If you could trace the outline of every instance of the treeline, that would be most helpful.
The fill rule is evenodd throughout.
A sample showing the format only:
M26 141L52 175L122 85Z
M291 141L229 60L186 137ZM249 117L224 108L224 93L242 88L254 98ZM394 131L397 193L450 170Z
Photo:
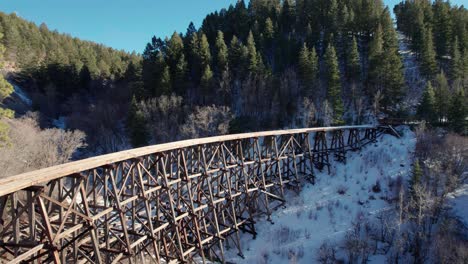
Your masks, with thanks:
M139 56L122 51L118 51L100 44L81 40L68 35L49 30L44 23L39 26L32 22L27 21L14 14L7 14L0 12L0 31L4 36L1 43L6 47L4 57L8 63L7 68L11 71L20 72L24 79L33 79L38 82L37 86L42 90L48 85L54 85L60 95L67 96L90 87L90 82L94 80L115 79L121 78L124 74L130 61L138 61Z
M433 2L429 0L420 0L418 1L405 1L395 6L394 10L397 20L397 28L406 35L410 41L412 48L416 54L423 73L428 81L418 109L417 116L429 122L433 125L448 124L454 131L466 134L468 129L466 119L468 112L467 104L468 74L468 10L462 6L452 6L449 1L437 0Z
M36 120L41 128L49 128L53 126L53 120L62 117L66 129L85 131L88 148L83 155L92 155L120 150L127 147L122 125L122 121L125 117L131 97L127 84L129 79L134 78L128 64L140 64L141 56L137 54L120 51L95 43L74 38L68 35L49 30L45 24L38 26L13 14L8 15L0 12L0 40L0 47L4 47L4 56L0 60L3 65L2 70L13 80L27 91L33 102L33 110L41 113ZM3 121L0 125L0 141L6 142L10 138L14 138L16 131L9 126L10 122ZM0 83L0 102L12 92L14 88L1 78ZM3 117L14 118L12 112L3 110ZM19 147L10 144L12 149Z
M292 0L279 1L251 0L247 7L244 1L208 15L198 30L191 23L185 34L175 33L169 38L153 37L144 52L141 68L134 64L137 77L132 83L132 91L138 101L144 101L150 98L174 94L182 97L185 104L191 106L220 105L230 107L236 117L230 125L238 131L285 127L355 123L359 123L368 109L379 111L383 109L395 113L405 91L401 60L398 54L398 45L396 32L393 27L389 11L380 0Z

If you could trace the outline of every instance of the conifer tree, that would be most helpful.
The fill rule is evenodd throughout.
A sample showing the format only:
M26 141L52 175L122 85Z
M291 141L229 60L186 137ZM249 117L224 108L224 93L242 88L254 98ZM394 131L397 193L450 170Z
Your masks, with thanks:
M414 20L414 26L415 30L413 30L411 37L412 37L411 46L414 51L419 55L421 54L424 49L423 45L424 45L425 41L427 41L427 35L425 35L426 29L424 22L424 13L422 9L418 7L415 7L415 12L416 12Z
M230 69L232 69L234 73L235 74L239 74L237 75L241 76L247 66L246 60L248 57L248 49L240 42L236 36L233 36L233 37L230 43L229 52L229 63Z
M445 72L439 72L441 73L437 74L434 80L435 96L435 102L437 117L439 122L443 122L447 117L449 109L450 101L450 96L449 85L444 73Z
M422 46L421 59L422 69L424 74L429 77L434 75L436 72L437 68L436 55L432 37L433 36L431 28L430 27L426 29L422 33L424 40L421 44Z
M249 59L248 65L248 69L251 73L255 73L257 71L258 67L259 59L256 48L254 38L252 32L250 30L247 40L248 59Z
M299 61L298 65L299 75L301 79L304 83L309 83L310 80L311 82L310 67L311 64L309 54L309 50L306 43L304 42L302 47L299 53Z
M142 77L142 72L141 65L140 63L136 63L130 62L124 74L124 79L123 77L124 82L128 83L132 96L135 96L137 100L141 100L147 96L145 93L143 86Z
M405 84L403 72L403 64L399 52L399 48L397 34L394 28L388 8L386 8L382 14L383 24L383 44L382 65L380 69L382 71L383 99L383 105L386 110L389 107L394 107L399 104L405 92Z
M313 46L311 50L307 46L305 42L299 53L299 61L298 65L299 75L301 81L308 92L310 92L314 86L316 81L318 70L318 60L316 52ZM308 96L311 93L307 93Z
M224 39L224 35L222 31L218 31L215 46L217 51L216 60L216 64L218 68L218 70L220 74L226 70L228 65L228 49Z
M420 185L422 179L423 173L419 163L419 160L416 159L414 162L411 178L409 182L409 191L412 198L412 199L417 201L418 197L416 195L415 191L417 187L416 186Z
M207 65L205 68L201 77L200 87L203 98L204 103L206 103L206 98L210 91L212 87L213 81L213 73L210 67L210 65Z
M361 74L360 65L360 60L357 42L355 37L353 36L351 43L349 46L347 54L346 63L347 75L348 79L352 80L357 81L360 79L360 72Z
M282 8L280 17L281 27L282 32L285 33L290 32L295 25L295 9L294 5L291 0L284 0Z
M433 18L434 28L436 29L434 32L435 43L437 54L440 57L444 56L449 54L452 37L452 29L450 13L450 4L442 0L435 0L433 7L434 14Z
M263 35L265 39L268 43L272 41L274 37L274 28L273 21L268 17L265 22L265 26Z
M382 28L380 24L377 28L369 45L369 59L368 82L368 95L372 96L378 91L382 89L382 69L383 43Z
M163 66L162 74L155 92L156 96L167 95L169 95L170 94L172 90L171 83L171 78L169 70L169 67L166 65Z
M331 105L333 112L333 124L342 124L343 122L342 116L344 112L343 102L341 96L341 88L340 75L338 63L338 60L335 49L330 43L326 50L324 59L325 59L326 74L327 86L327 99Z
M199 40L198 35L196 32L189 32L189 30L195 30L189 28L187 34L185 37L185 41L188 45L185 45L186 49L188 67L190 75L195 83L199 80L195 77L199 76L201 71L197 56L198 48L198 44ZM193 25L192 22L191 25Z
M418 113L419 118L421 118L427 121L432 123L436 121L436 116L435 97L435 93L433 88L430 82L427 82L426 88L423 95L422 100L418 108L417 115Z
M136 100L135 95L132 99L127 119L127 130L131 143L133 147L140 147L144 146L148 144L149 136L146 127L146 121L142 112L138 108L138 104Z
M209 65L211 61L211 56L209 43L206 35L202 33L198 47L198 54L197 54L202 68L205 69L207 65Z
M6 81L3 76L3 75L0 74L0 103L14 91L13 88L13 86ZM3 69L3 56L5 49L1 42L3 36L0 32L0 69Z
M455 37L455 40L452 47L451 66L451 76L453 80L460 79L462 79L464 75L464 71L463 58L460 52L459 46L458 37Z
M463 65L463 79L467 79L468 81L468 48L465 48L463 51L463 55L462 59Z
M9 139L8 132L9 134L9 129L8 125L1 120L3 118L13 118L13 114L12 110L0 108L0 148L4 146L8 145ZM12 85L6 81L0 72L0 103L11 94L14 90ZM3 69L3 56L5 49L1 41L3 36L0 32L0 70Z
M173 86L176 93L180 95L184 95L185 92L187 87L187 76L188 66L184 53L180 54L180 55L174 70L173 73Z
M167 64L169 68L169 74L171 78L171 85L176 93L181 95L185 94L186 86L187 62L185 58L184 51L184 44L182 39L180 35L176 32L174 32L170 39L166 41L165 53L166 57ZM166 80L162 80L163 84L167 79L166 73L163 70L162 77L166 78ZM163 91L163 93L167 93L171 89Z
M467 124L466 119L468 116L468 110L467 101L464 93L462 89L460 89L453 95L451 100L450 105L448 116L450 127L456 132L465 135L468 133L467 128Z

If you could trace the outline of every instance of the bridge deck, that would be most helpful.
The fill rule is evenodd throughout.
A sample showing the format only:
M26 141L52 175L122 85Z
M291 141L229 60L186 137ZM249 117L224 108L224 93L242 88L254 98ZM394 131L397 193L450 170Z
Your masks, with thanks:
M103 155L63 164L42 169L17 175L10 176L0 179L0 197L28 187L42 184L65 176L121 161L156 153L181 148L198 145L206 144L223 141L230 141L255 137L276 136L292 134L309 133L322 131L326 132L338 130L357 129L366 129L375 127L371 125L360 125L358 126L347 126L329 127L311 128L269 131L235 134L194 139L172 142L144 147Z

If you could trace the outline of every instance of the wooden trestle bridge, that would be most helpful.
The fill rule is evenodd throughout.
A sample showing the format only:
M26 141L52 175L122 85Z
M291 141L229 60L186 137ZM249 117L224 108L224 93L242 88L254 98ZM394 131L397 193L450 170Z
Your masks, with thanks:
M178 262L185 263L215 261L224 262L224 251L227 247L237 250L242 256L242 250L239 232L246 232L256 236L255 223L263 214L268 219L275 207L285 203L285 188L299 188L306 178L313 184L315 180L314 168L329 169L331 158L345 163L346 151L359 149L364 145L376 141L381 134L390 131L389 127L365 126L334 127L286 130L229 135L182 141L146 147L100 156L0 179L0 263L159 263Z

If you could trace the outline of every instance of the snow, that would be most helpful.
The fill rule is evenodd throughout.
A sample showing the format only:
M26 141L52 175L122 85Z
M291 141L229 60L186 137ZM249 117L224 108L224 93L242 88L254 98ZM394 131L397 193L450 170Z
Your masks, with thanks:
M366 146L359 152L348 152L346 164L333 162L330 176L326 171L320 172L316 171L317 180L315 186L307 183L299 194L292 192L287 193L287 199L286 208L276 210L272 215L273 224L263 219L258 219L256 226L258 234L255 240L248 234L241 234L244 259L238 256L236 248L226 251L227 261L233 263L316 263L316 251L324 241L338 241L343 238L359 214L364 214L371 218L383 210L389 210L393 207L384 199L396 196L389 188L389 183L400 177L407 179L411 171L412 155L416 141L414 134L406 127L401 130L402 138L399 139L389 135L383 135L376 144L370 144ZM375 192L371 189L379 180L381 188L381 192ZM381 258L374 255L371 260L375 263L379 263Z
M409 46L409 42L404 35L400 32L398 32L399 50L402 60L404 67L404 75L408 90L404 103L413 110L419 102L424 90L426 84L426 80L424 78L421 74L419 69L419 65L417 61L416 54L411 50Z
M33 105L32 104L32 100L29 97L24 90L17 85L12 83L12 84L14 88L14 93L20 98L22 102L29 106Z
M468 212L467 208L468 204L468 184L463 185L453 192L447 195L447 196L449 200L449 205L453 206L452 207L452 210L457 217L466 225L464 226L468 226Z
M59 118L55 119L52 120L52 123L54 127L59 128L65 130L66 128L66 121L64 116L60 116Z

